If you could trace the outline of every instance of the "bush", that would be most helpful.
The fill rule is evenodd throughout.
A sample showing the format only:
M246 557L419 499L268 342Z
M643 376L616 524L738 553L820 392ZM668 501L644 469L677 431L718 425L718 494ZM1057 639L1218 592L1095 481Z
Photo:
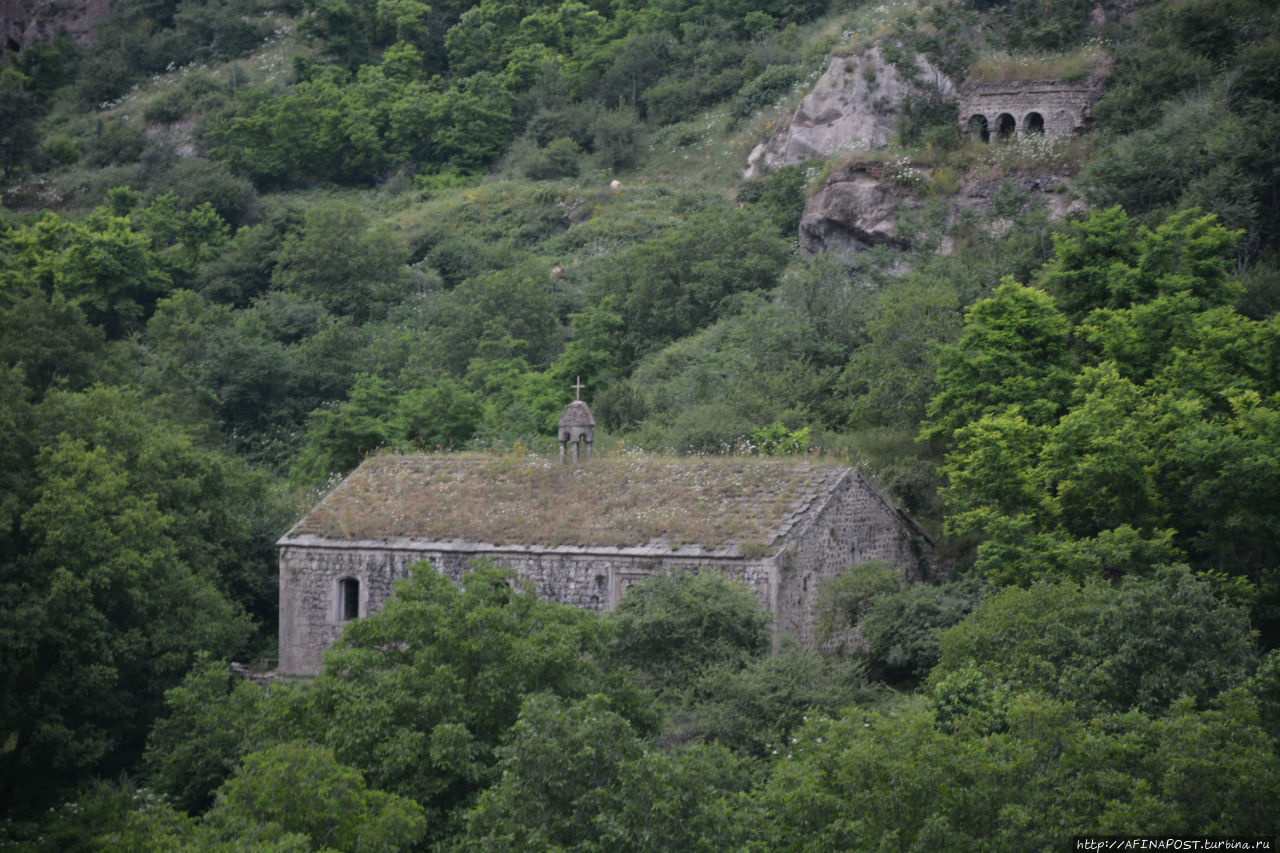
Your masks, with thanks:
M426 255L425 262L439 273L447 287L452 288L469 278L500 267L502 263L494 246L470 234L461 232L453 234L437 243Z
M738 187L737 197L740 202L757 205L776 226L782 236L794 239L797 234L807 198L807 180L805 163L782 167L764 178L744 182Z
M934 684L969 667L1017 692L1034 691L1076 704L1084 713L1137 710L1150 714L1163 714L1178 697L1191 697L1199 708L1207 707L1223 690L1243 684L1258 663L1247 612L1219 598L1212 586L1183 566L1160 569L1150 577L1127 576L1117 588L1096 580L1084 584L1039 582L1027 589L1012 587L986 599L971 615L942 635L940 662L929 677Z
M154 194L156 184L160 185L164 192L171 192L176 196L179 208L192 209L206 202L212 205L216 212L235 229L259 221L260 215L257 194L251 182L234 174L222 163L195 157L180 158L159 180L152 182Z
M878 597L897 592L900 586L898 575L881 560L875 560L849 567L835 577L824 582L820 588L817 607L817 624L816 635L820 641L830 638L838 632L857 625Z
M900 143L905 146L929 145L938 150L949 150L958 146L962 140L956 120L958 105L956 100L943 98L936 93L917 94L911 93L904 97L899 109L897 132Z
M689 685L711 667L724 664L740 666L769 649L768 618L753 595L744 585L729 580L715 572L681 572L653 576L630 588L610 617L618 631L614 649L616 659L640 672L656 688L677 691Z
M99 120L92 135L86 141L85 165L96 167L138 162L146 144L142 131L121 119Z
M749 117L758 111L773 104L789 92L803 77L801 70L795 65L780 65L770 67L742 87L737 96L735 109L737 114L743 118Z
M57 166L64 166L73 164L81 158L81 151L74 141L65 136L56 136L49 140L43 147L41 152L45 159Z
M867 651L873 672L892 682L910 683L925 677L938 661L941 632L961 621L979 602L986 587L979 577L938 585L919 583L875 598L859 624L863 636L867 642Z
M765 759L785 743L789 734L803 722L806 713L833 714L853 705L874 700L879 693L867 683L864 662L838 656L824 657L789 645L777 654L758 657L744 665L729 663L711 666L692 687L688 710L682 714L684 733L727 747L744 756Z
M143 115L148 122L170 123L178 120L190 109L191 103L187 95L180 89L175 88L162 93L153 98L144 108Z
M590 149L594 140L593 125L603 111L596 103L569 104L557 109L541 109L529 119L524 132L540 146L545 146L560 138L567 138L572 140L584 149Z
M731 96L743 87L744 77L741 68L735 66L714 74L699 73L691 75L687 70L668 75L644 91L640 98L647 120L656 125L668 125L690 118L699 110L710 106Z
M610 170L619 170L631 168L636 163L640 147L642 128L641 122L633 110L622 108L617 110L602 112L592 124L592 138L595 155L601 167Z
M527 177L532 180L551 180L577 176L579 172L579 165L582 152L575 141L565 136L554 140L544 148L537 151L523 167Z

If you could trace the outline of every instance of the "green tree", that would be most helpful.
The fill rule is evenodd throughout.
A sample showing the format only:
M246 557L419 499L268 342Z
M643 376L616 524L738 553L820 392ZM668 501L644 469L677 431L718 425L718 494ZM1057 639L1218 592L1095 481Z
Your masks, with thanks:
M977 421L983 415L1016 412L1035 425L1052 421L1065 405L1070 379L1068 343L1070 324L1046 293L1005 280L991 298L977 302L967 310L964 331L958 343L942 350L938 378L943 390L929 403L923 436L946 436L962 425Z
M599 300L615 294L619 301L625 327L623 364L630 365L639 356L735 312L735 294L770 291L787 261L787 244L750 210L711 210L691 216L686 222L619 254L595 284Z
M483 849L589 849L601 833L599 826L615 808L621 765L642 755L643 747L627 720L612 710L605 696L593 696L567 703L553 695L537 694L526 700L511 733L511 742L499 751L500 782L482 794L467 819L468 845Z
M940 651L940 636L945 630L962 621L979 603L984 592L984 583L977 577L940 584L919 583L885 593L872 599L866 614L856 623L867 645L866 650L872 671L891 681L910 683L925 678L938 662Z
M923 420L928 402L938 391L939 349L956 341L961 325L958 295L948 284L929 280L924 276L914 276L897 285L883 289L878 296L867 326L868 341L854 351L840 378L838 388L850 397L849 418L855 424L895 426L913 426Z
M369 788L359 771L337 762L331 749L295 740L246 755L236 774L219 789L216 802L202 820L213 837L238 844L276 843L293 834L307 837L311 850L368 851L412 848L423 840L427 827L423 811L413 800Z
M600 695L569 702L542 693L528 698L514 727L510 743L501 750L499 782L484 792L467 817L466 835L457 845L460 849L669 850L711 851L723 849L742 837L742 829L734 814L735 796L749 785L744 766L720 747L692 747L671 753L645 746L632 726Z
M1249 704L1227 699L1221 709L1196 710L1190 701L1177 702L1163 718L1134 713L1080 720L1072 705L1026 692L1008 698L1000 708L998 729L971 728L967 719L952 734L942 730L932 709L909 703L886 711L850 711L835 719L812 719L795 733L793 743L760 795L770 820L760 828L766 844L804 850L991 850L1050 849L1064 845L1086 825L1096 832L1163 835L1250 832L1267 835L1275 831L1275 817L1268 803L1280 781L1280 765Z
M32 550L14 564L3 566L5 598L15 602L10 630L5 631L3 729L11 746L0 759L0 781L7 803L35 803L92 772L110 772L127 765L136 755L165 688L174 683L199 650L228 654L241 646L250 631L248 621L203 577L180 559L176 519L159 510L155 496L134 489L121 454L62 434L39 451L36 462L37 486L21 521Z
M651 731L657 719L650 701L610 668L605 649L612 627L593 613L539 599L533 592L514 588L512 572L480 564L462 578L462 588L422 563L398 587L385 608L375 616L350 623L326 656L325 670L298 699L290 718L303 722L305 734L332 749L338 760L360 770L374 787L414 799L426 808L431 831L436 838L453 830L453 822L478 793L496 780L497 748L508 739L526 696L547 692L571 701L599 693L609 697L610 707L642 735Z
M865 663L850 656L827 656L786 643L778 652L757 656L745 662L724 661L707 666L679 700L666 733L667 739L700 741L726 748L744 760L769 761L785 747L793 730L799 727L808 714L833 714L852 706L876 702L883 698L882 692L868 684Z
M1117 576L1188 558L1195 568L1227 572L1248 582L1260 594L1253 615L1269 638L1274 633L1276 578L1269 539L1249 536L1243 548L1228 543L1241 522L1265 526L1274 503L1252 487L1275 483L1274 456L1259 443L1268 431L1277 387L1273 367L1275 326L1240 317L1230 306L1241 290L1228 276L1229 252L1237 237L1195 210L1175 214L1153 229L1135 224L1119 209L1097 212L1055 240L1056 253L1038 279L1056 295L1010 283L971 309L960 344L944 353L939 378L943 391L931 402L924 432L953 442L942 472L946 477L947 531L976 546L978 567L999 583L1027 583L1038 577ZM1244 492L1212 493L1207 483L1223 484L1209 469L1246 471ZM1026 357L1047 340L1049 348L1034 359Z
M763 654L769 646L768 618L750 591L714 572L678 572L651 577L630 588L609 619L618 627L613 656L642 674L650 685L675 692L691 683L708 667L719 664L744 665L748 659Z
M1231 303L1238 294L1238 286L1229 280L1229 252L1240 235L1224 229L1214 216L1192 209L1173 214L1153 230L1137 224L1118 206L1106 210L1094 211L1086 221L1072 224L1066 233L1054 236L1055 255L1044 267L1037 284L1057 298L1058 307L1076 323L1091 310L1103 308L1123 309L1164 296L1187 293L1194 299L1197 310Z
M435 341L437 363L445 365L457 376L470 370L472 361L478 357L490 362L522 358L530 367L541 370L550 365L560 352L562 337L549 278L543 265L527 262L490 272L486 271L465 280L438 302L429 326Z
M404 276L403 259L391 235L383 228L373 225L358 207L350 203L330 202L318 205L307 212L302 231L287 238L281 247L272 279L275 286L317 301L334 314L350 316L358 322L368 319L375 306L395 293Z
M7 63L0 71L0 129L0 170L7 181L18 167L24 164L36 147L37 137L35 128L36 110L36 100L29 88L30 79L15 67Z
M364 376L357 379L346 401L337 406L318 408L308 417L307 438L298 457L298 469L305 476L320 482L330 474L347 472L355 468L364 457L377 449L395 444L397 436L393 419L394 395L388 383L374 377Z
M255 748L255 738L263 738L268 695L260 687L233 674L226 662L201 655L181 682L164 693L166 715L157 720L148 737L144 763L146 779L160 792L168 796L177 807L191 814L203 812L213 804L215 792L236 770L242 758Z
M1165 712L1180 696L1189 696L1200 709L1208 706L1221 692L1244 683L1258 663L1247 617L1242 607L1221 599L1209 582L1198 578L1183 566L1161 570L1149 578L1127 577L1116 587L1096 580L1079 585L1071 582L1039 582L1027 588L1007 588L984 600L969 617L941 635L940 661L929 677L934 685L970 666L1014 692L1034 691L1075 705L1085 712L1138 710L1154 715Z

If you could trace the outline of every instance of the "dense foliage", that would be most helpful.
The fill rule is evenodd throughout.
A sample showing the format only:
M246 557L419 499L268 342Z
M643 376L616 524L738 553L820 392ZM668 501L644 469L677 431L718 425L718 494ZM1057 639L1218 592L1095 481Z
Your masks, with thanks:
M87 45L59 35L0 58L0 526L0 845L28 850L747 849L1057 849L1080 832L1275 835L1280 785L1280 189L1280 14L1268 0L861 2L722 0L478 3L407 0L117 0ZM852 566L819 589L821 654L776 639L752 594L710 572L665 575L634 586L605 617L541 601L495 566L474 565L461 588L418 566L382 613L350 624L315 679L277 679L268 690L233 677L227 661L272 657L277 602L274 540L336 479L381 447L544 452L579 376L598 422L597 452L809 454L859 467L932 534L945 570L907 588L882 564ZM898 105L894 147L865 157L904 196L891 249L806 256L795 244L806 201L844 161L805 161L744 181L741 168L830 60L870 50L921 86ZM1090 135L967 145L956 127L953 89L915 65L919 55L953 79L1034 67L1110 75ZM1054 219L1042 188L1069 174L1092 211Z

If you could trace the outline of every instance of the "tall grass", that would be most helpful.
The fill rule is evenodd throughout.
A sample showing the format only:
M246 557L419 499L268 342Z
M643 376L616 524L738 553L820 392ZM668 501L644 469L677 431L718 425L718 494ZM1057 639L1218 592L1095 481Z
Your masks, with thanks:
M1110 54L1098 46L1089 45L1068 53L1054 54L1029 54L991 53L979 58L969 69L968 83L992 83L1019 80L1061 80L1067 82L1074 82L1092 78L1107 77L1110 73L1112 61Z

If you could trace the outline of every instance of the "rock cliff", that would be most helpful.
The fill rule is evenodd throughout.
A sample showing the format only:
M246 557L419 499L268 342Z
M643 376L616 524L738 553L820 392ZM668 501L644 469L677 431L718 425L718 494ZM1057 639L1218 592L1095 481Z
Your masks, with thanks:
M803 100L787 126L752 151L746 177L759 177L775 169L809 159L827 157L844 152L881 148L888 144L896 130L899 106L905 96L920 90L885 59L878 47L872 47L855 56L832 55L826 70ZM936 85L944 97L954 97L955 85L923 59L919 57L917 79L930 86Z
M907 241L894 230L901 211L921 208L923 200L919 194L893 179L893 166L882 163L852 161L837 170L807 202L798 231L801 249L812 254L831 251L845 253L863 251L880 246L896 249L910 248ZM1006 180L1016 189L1029 195L1032 201L1044 204L1050 217L1056 219L1086 208L1077 196L1070 177L1059 175L1024 175L997 180L967 180L948 201L952 220L963 211L989 209L992 196ZM928 180L927 170L917 169L921 182ZM948 244L944 242L942 251L949 251Z
M0 0L0 25L4 29L0 36L0 56L22 50L34 41L51 38L63 29L78 42L84 44L91 40L93 24L110 13L110 0Z

